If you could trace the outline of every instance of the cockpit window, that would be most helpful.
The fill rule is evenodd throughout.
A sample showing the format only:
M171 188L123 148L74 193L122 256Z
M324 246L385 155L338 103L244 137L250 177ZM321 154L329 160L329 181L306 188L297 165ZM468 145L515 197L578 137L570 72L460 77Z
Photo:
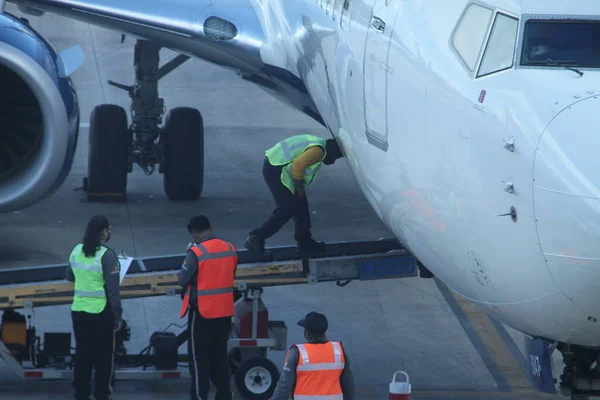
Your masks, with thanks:
M474 69L484 41L493 12L491 9L475 4L470 4L466 9L459 22L452 36L452 45L466 66L471 71L475 70Z
M511 68L513 63L516 46L516 41L518 29L518 19L502 13L497 13L485 50L477 76L480 77Z
M525 27L522 53L520 63L524 66L548 66L552 67L565 66L587 68L600 68L600 21L548 20L531 20L526 21Z

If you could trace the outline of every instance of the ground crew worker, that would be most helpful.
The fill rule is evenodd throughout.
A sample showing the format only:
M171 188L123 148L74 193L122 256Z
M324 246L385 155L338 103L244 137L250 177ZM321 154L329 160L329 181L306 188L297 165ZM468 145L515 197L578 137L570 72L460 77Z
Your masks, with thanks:
M283 369L271 400L286 400L293 395L293 400L325 399L330 400L355 400L355 390L352 372L349 359L340 342L328 341L325 336L328 325L327 318L322 314L313 311L308 313L305 318L299 321L297 325L304 328L305 343L293 345L287 353Z
M122 328L122 312L120 294L120 264L114 251L104 246L110 239L112 230L106 217L98 214L88 222L82 243L77 244L70 253L66 275L66 279L74 283L74 295L71 309L76 348L73 385L75 389L75 399L80 400L88 400L91 394L90 382L93 366L95 369L94 397L98 400L107 400L112 392L111 383L113 372L115 337L115 332Z
M277 206L271 216L258 228L251 231L244 244L247 249L260 255L264 254L265 250L264 246L265 240L275 234L293 217L295 226L295 239L298 244L298 252L302 254L319 253L325 251L325 243L312 240L310 214L305 189L316 177L322 164L331 165L343 155L335 139L326 139L307 134L294 136L284 140L267 150L262 172L265 181L270 190Z
M188 327L190 336L188 341L189 367L191 378L191 400L206 400L209 392L209 375L217 390L215 400L232 400L232 393L230 385L231 376L227 348L231 325L231 318L234 314L233 286L237 264L237 251L234 245L215 237L207 216L200 215L191 218L187 226L188 232L192 235L194 243L188 249L185 260L178 275L180 284L184 289L185 293L180 313L182 319L188 311Z

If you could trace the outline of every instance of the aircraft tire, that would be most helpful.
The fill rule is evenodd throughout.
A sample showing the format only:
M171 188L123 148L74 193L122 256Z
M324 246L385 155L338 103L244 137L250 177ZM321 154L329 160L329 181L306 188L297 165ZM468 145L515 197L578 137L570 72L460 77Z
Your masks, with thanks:
M94 107L90 116L88 162L88 175L85 183L88 200L124 201L126 198L129 151L132 141L132 134L128 128L127 115L123 107L110 104L105 104Z
M178 107L171 110L167 113L165 120L165 127L162 139L164 145L165 155L163 183L165 193L170 201L185 201L198 200L203 190L204 176L204 138L203 119L201 113L195 108Z

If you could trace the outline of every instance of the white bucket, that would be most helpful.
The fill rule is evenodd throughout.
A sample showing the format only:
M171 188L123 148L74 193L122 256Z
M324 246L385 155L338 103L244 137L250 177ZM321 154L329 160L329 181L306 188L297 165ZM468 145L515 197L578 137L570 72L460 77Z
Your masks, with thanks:
M392 381L389 385L389 394L411 394L411 385L409 382L409 378L408 374L402 371L396 371L393 376ZM406 381L404 382L400 382L396 381L397 374L404 374Z

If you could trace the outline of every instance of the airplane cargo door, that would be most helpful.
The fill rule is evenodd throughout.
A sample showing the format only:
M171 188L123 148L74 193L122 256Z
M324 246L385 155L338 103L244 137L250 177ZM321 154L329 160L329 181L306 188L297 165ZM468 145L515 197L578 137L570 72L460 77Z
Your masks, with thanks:
M387 65L388 60L389 46L395 19L395 14L398 9L397 0L375 0L372 17L368 28L364 58L364 106L367 140L372 144L386 151L388 146L387 139L387 75L394 70Z

